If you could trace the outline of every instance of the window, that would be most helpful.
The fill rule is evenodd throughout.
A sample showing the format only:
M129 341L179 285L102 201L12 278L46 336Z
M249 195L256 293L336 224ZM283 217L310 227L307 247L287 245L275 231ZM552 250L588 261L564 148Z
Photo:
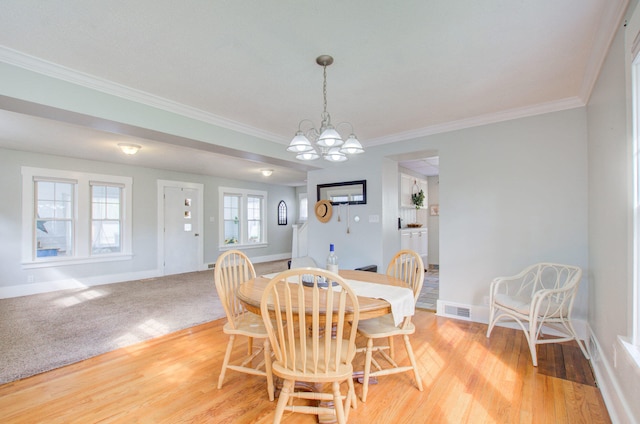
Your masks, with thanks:
M121 252L121 244L122 224L121 220L122 190L121 186L110 185L102 183L91 183L91 202L92 206L91 215L91 252L93 255L109 253L117 253Z
M299 222L303 223L308 221L308 200L307 193L300 193L299 196Z
M266 210L265 206L267 199L267 192L220 187L219 191L221 210L220 247L257 246L261 246L266 244Z
M224 219L224 227L223 236L225 245L239 244L240 232L239 218L240 214L240 204L242 197L238 195L224 195L224 209L223 213Z
M22 167L23 212L23 242L22 255L24 267L36 267L119 259L124 255L131 255L131 206L132 178L83 173L70 171Z
M75 222L74 215L74 204L75 182L36 180L34 182L36 214L33 227L36 235L36 257L67 256L73 256L73 246Z
M278 225L287 225L287 207L286 203L282 200L281 200L278 205Z

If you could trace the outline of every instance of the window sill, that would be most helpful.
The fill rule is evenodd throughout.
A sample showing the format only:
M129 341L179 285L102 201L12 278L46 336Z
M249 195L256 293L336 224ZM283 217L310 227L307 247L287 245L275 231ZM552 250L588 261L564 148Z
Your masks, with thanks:
M626 355L630 364L634 367L637 374L640 375L640 346L637 346L629 342L627 338L618 335L617 339L619 344L624 352L626 352Z
M268 247L268 243L256 243L254 244L243 244L223 245L219 246L219 250L223 251L235 249L246 249L261 248Z
M28 262L23 262L22 265L23 269L32 269L56 267L63 266L87 264L118 261L129 260L133 258L133 254L118 254L116 255L107 255L98 257L74 258L70 258L50 257L53 259Z

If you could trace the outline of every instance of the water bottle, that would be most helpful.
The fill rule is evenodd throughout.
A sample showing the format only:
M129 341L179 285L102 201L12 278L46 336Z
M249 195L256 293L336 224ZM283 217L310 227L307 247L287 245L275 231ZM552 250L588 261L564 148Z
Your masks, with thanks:
M326 263L326 269L337 274L339 269L338 266L338 259L335 253L334 246L334 244L330 244L330 250Z

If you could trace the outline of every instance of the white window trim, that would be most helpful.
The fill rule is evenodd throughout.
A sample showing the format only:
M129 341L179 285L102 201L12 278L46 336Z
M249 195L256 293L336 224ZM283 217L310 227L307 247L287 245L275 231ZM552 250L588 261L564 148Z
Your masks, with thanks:
M267 192L263 191L255 190L226 187L219 187L219 197L218 201L219 205L218 220L219 250L260 248L268 245L267 235L268 217L267 207L268 203ZM224 244L224 195L237 195L241 196L240 218L239 219L242 224L240 230L240 243L229 245ZM247 201L247 196L258 196L263 197L262 208L262 243L247 243L247 219L246 215Z
M632 117L633 121L632 152L633 194L632 199L633 213L633 256L631 315L631 337L617 335L617 343L628 356L636 371L640 373L640 273L640 157L639 153L640 145L640 66L640 56L637 55L631 66L632 82Z
M308 221L308 217L309 203L308 195L305 191L304 193L299 193L298 198L298 220L296 220L300 223L305 223ZM303 216L303 211L301 206L304 199L307 203L305 210L304 211L305 214Z
M22 264L24 269L50 267L102 262L128 259L132 258L132 186L133 182L131 177L116 176L63 170L29 167L22 167ZM33 232L33 218L35 214L34 181L36 177L43 179L60 179L74 181L75 185L74 199L74 220L76 224L74 235L74 255L70 257L55 257L35 258L33 253L35 240ZM91 255L91 189L89 183L93 181L117 184L123 186L122 205L122 251L117 253L96 255Z

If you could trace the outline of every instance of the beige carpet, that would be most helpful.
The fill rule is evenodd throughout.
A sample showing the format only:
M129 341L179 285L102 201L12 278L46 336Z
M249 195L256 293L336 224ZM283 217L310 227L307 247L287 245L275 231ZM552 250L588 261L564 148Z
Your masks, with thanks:
M113 350L209 321L224 317L224 313L213 283L213 270L76 289L0 300L0 384L12 381L69 364ZM286 270L287 260L255 265L258 275Z

